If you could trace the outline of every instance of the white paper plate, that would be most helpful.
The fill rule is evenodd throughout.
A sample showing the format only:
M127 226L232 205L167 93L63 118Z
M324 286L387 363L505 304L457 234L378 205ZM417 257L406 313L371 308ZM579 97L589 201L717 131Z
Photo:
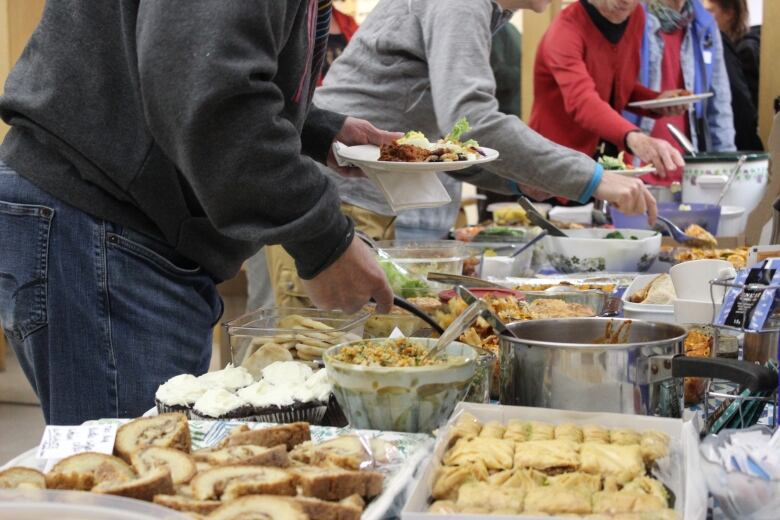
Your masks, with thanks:
M412 172L416 173L429 172L441 172L461 170L473 166L481 165L496 160L499 156L498 151L489 148L479 147L487 156L474 160L451 162L397 162L379 161L380 150L378 146L372 145L359 145L347 147L339 147L338 154L342 160L360 167L368 167L376 170L396 172Z
M656 168L649 166L644 167L620 170L605 170L605 171L616 174L626 176L632 177L636 177L647 174L657 172Z
M635 102L627 104L629 107L644 108L648 109L672 107L682 105L688 105L713 96L714 94L710 92L707 93L676 97Z

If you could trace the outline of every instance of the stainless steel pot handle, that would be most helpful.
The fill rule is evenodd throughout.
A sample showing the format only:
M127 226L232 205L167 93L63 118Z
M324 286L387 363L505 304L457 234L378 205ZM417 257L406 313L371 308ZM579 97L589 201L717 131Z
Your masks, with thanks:
M747 388L753 393L765 391L772 391L778 387L778 373L772 369L750 362L739 360L718 358L688 357L679 354L672 359L672 377L700 377L726 380L738 384Z

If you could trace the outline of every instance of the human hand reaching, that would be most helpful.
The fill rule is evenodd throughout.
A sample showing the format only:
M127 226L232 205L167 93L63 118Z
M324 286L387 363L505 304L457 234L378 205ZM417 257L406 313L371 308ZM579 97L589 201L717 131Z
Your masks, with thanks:
M639 131L633 131L628 134L626 138L626 143L632 153L646 163L652 164L656 169L657 176L666 177L668 171L677 169L684 166L685 163L679 151L666 141L650 137Z
M389 313L393 303L393 292L371 249L360 239L356 237L341 257L314 278L310 280L302 280L303 286L311 300L317 307L329 310L338 309L350 314L358 311L372 298L376 301L378 314Z
M404 133L394 132L389 132L378 129L366 120L351 117L347 117L341 130L336 136L335 140L349 146L372 144L379 146L385 144L389 144L396 139L403 137ZM337 164L334 152L331 147L328 155L327 164L330 168L336 171L344 177L366 177L361 169L356 167L342 167Z
M622 212L628 214L647 214L649 226L654 227L657 216L657 204L655 199L641 180L606 171L605 171L599 184L594 193L596 199L608 201Z

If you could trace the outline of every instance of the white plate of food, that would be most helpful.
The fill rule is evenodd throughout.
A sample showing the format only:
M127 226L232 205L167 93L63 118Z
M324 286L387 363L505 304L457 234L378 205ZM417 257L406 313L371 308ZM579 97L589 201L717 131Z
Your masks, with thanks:
M379 147L374 145L336 146L334 150L340 162L387 172L439 172L459 170L493 161L500 155L496 150L480 146L474 139L460 141L461 136L471 130L465 118L461 118L447 136L434 142L429 141L423 133L416 131L407 132L404 136L390 144Z
M657 172L655 167L648 165L637 167L625 162L624 157L624 152L620 152L617 157L614 157L605 155L600 157L598 162L604 167L605 171L621 175L633 177L637 177L642 175Z
M689 105L711 97L714 95L711 91L706 93L685 95L667 98L649 100L629 103L628 106L638 108L652 109L672 107L682 105Z

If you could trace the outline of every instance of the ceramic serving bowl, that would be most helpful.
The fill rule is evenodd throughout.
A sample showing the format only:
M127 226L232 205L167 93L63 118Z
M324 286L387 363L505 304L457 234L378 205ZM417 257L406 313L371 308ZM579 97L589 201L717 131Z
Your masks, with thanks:
M646 272L659 255L661 244L661 235L655 231L647 230L625 229L618 230L626 239L606 239L607 235L615 230L593 228L564 231L569 236L563 237L548 236L544 238L544 248L550 263L558 272L567 273L598 272L605 271L616 273L627 272Z
M445 422L458 402L465 396L472 382L476 367L476 354L474 348L455 341L444 350L447 355L457 359L448 364L416 367L389 367L354 365L334 359L341 349L359 343L385 343L387 337L348 343L331 348L324 354L323 359L333 386L333 391L351 427L386 431L421 432L429 433ZM428 338L410 338L430 349L435 345L436 340Z

